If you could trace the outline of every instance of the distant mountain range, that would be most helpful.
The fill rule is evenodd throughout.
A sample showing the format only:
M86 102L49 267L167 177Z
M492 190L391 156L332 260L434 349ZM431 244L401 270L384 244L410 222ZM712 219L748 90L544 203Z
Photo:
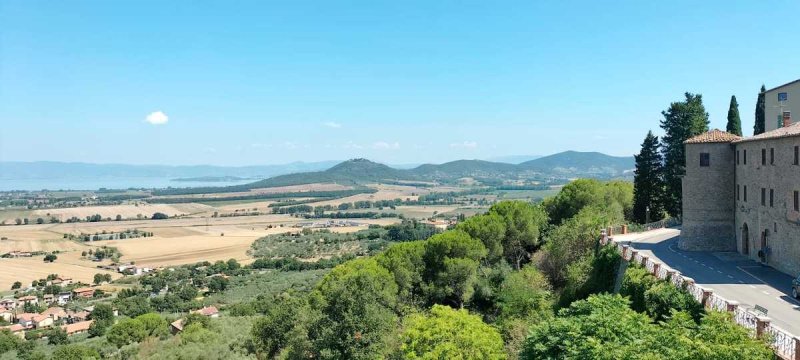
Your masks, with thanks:
M589 177L605 179L612 178L629 178L633 176L634 161L633 157L616 157L596 152L585 152L567 151L517 164L513 164L480 160L460 160L439 164L425 164L409 169L399 169L365 159L354 159L343 162L323 171L290 174L278 176L244 185L250 188L270 187L316 183L360 184L379 182L404 181L427 181L450 182L464 178L471 178L486 183L495 184L507 180L558 178L565 179L580 177Z
M191 181L222 181L218 179L263 179L240 186L248 188L270 187L314 183L362 184L366 183L400 181L432 181L448 183L468 177L486 184L499 184L506 180L547 179L565 179L581 177L606 178L631 178L634 165L634 157L617 157L595 152L567 151L526 161L517 164L482 160L460 160L439 164L425 164L410 168L396 168L364 159L355 159L342 162L332 161L306 163L298 162L280 165L229 167L200 165L195 166L135 165L46 162L0 162L0 180L95 178L156 177L182 180L186 186L191 186Z
M24 179L83 178L147 177L186 179L195 179L207 177L265 178L289 173L325 170L339 163L340 161L298 162L276 165L230 167L205 165L189 166L147 165L112 164L95 164L91 163L39 161L37 162L0 162L0 180L5 179L19 180Z

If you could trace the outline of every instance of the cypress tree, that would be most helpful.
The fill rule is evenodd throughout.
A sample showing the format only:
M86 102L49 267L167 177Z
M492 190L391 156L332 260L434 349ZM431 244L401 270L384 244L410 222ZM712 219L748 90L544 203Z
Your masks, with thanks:
M730 133L735 135L742 136L741 122L738 107L738 103L736 99L735 95L732 95L730 102L727 119L726 131Z
M764 85L762 84L761 90L758 96L757 101L755 113L754 136L765 132L765 95L766 89Z
M662 152L664 159L664 172L665 192L663 198L664 210L670 215L676 217L682 216L682 190L681 179L685 171L685 155L683 142L696 135L708 131L709 117L702 102L702 94L693 94L686 92L684 101L671 103L669 108L661 113L664 117L659 126L666 132L662 139Z
M661 220L664 213L661 199L664 191L663 173L663 164L662 157L659 151L659 142L658 137L654 136L650 130L642 143L640 153L635 158L634 194L633 203L633 219L638 223L643 223Z

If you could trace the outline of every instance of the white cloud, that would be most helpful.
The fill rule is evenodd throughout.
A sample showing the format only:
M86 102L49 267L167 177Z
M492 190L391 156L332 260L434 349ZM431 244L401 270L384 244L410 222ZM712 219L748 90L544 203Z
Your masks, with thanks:
M159 125L166 124L168 121L168 116L164 113L161 111L156 111L151 113L147 116L145 120L149 123L155 125Z
M343 144L343 148L348 149L363 149L363 146L360 145L352 142L353 141L348 141L344 146Z
M380 142L375 142L372 147L375 149L385 150L392 149L398 149L400 148L400 144L398 142L390 143L382 141L378 141Z
M452 148L463 148L474 149L478 147L478 143L474 141L462 141L464 142L456 143L451 143L450 146Z
M300 146L299 145L293 142L287 141L283 143L283 147L291 150L296 149Z
M330 121L323 123L324 126L331 128L341 128L342 126L341 124L336 122Z

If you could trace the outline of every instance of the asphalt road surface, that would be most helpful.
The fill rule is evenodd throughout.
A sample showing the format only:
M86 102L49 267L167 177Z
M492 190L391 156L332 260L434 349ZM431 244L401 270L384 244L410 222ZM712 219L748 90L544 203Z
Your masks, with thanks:
M680 229L660 229L642 233L613 236L615 241L628 242L641 253L655 259L673 269L680 271L683 275L694 279L696 283L705 288L709 288L725 299L738 301L740 305L751 310L756 304L768 309L768 316L774 324L796 336L800 336L800 302L791 297L791 282L793 277L780 272L770 267L762 265L736 252L706 252L682 251L677 248L677 241L680 235Z

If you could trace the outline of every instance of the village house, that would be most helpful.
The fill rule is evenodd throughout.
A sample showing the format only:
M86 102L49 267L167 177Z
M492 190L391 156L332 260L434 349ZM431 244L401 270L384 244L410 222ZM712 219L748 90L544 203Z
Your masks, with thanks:
M56 303L61 306L63 306L67 304L71 299L71 293L69 292L61 292L63 293L59 293L56 297Z
M1 319L9 323L12 322L14 315L14 311L11 309L4 307L0 306L0 319Z
M90 314L90 312L86 311L82 311L76 312L69 310L65 312L67 313L66 318L67 323L74 323L88 320L88 318Z
M27 328L36 328L36 329L49 327L53 325L54 322L52 318L46 315L39 314L33 313L23 313L17 315L17 323Z
M77 288L72 291L74 297L92 298L94 294L95 290L93 288L89 287L80 287L82 288Z
M17 306L21 306L21 307L27 304L38 305L38 301L39 302L37 297L32 295L27 295L29 296L24 296L17 299Z
M25 331L26 329L23 325L19 324L8 325L10 326L1 327L0 329L3 329L7 330L13 334L19 336L19 337L24 339L25 335Z
M0 307L4 307L8 309L15 309L17 304L15 299L11 298L5 298L1 300L0 301Z
M67 314L63 308L59 307L51 307L40 313L43 315L50 317L55 321L59 321L61 319L66 318Z
M177 320L176 320L170 324L170 330L173 335L183 331L183 319L179 319Z
M91 326L94 320L89 320L87 321L82 321L68 324L61 326L69 336L82 333L87 332Z
M213 306L207 306L209 307L204 307L201 309L194 311L194 313L202 315L213 318L215 318L219 317L219 312L217 308Z

